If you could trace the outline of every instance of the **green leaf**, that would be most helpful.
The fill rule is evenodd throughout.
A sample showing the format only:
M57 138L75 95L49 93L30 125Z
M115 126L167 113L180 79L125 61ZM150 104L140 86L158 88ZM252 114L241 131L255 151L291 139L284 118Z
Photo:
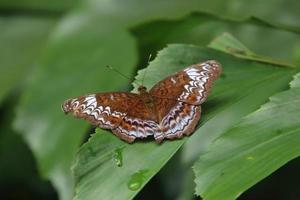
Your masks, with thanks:
M38 62L37 67L31 78L31 82L21 99L15 122L16 129L22 134L32 150L37 160L39 170L43 177L49 178L59 192L60 199L70 200L73 190L73 182L70 167L75 154L88 128L88 124L82 121L77 121L70 117L66 117L60 108L63 101L69 98L76 96L99 91L111 91L126 85L127 80L121 77L111 70L107 70L106 65L110 65L122 72L126 74L131 72L136 61L136 53L133 39L125 30L103 28L100 24L97 24L93 21L86 20L84 16L79 15L72 15L65 18L58 25L52 34L50 39L47 44L47 48ZM74 16L79 20L74 23Z
M22 86L29 73L30 73L34 63L39 55L44 46L47 39L49 33L55 21L54 19L40 19L32 17L0 17L0 25L1 29L0 34L0 89L0 103L11 91L14 87L18 86Z
M246 47L239 41L230 34L228 33L223 33L223 34L216 38L208 45L209 47L235 56L239 58L247 59L257 61L269 63L282 66L295 67L292 63L286 63L282 61L272 58L264 56L258 55L253 52Z
M214 49L233 54L238 56L245 55L245 57L246 59L248 55L250 57L254 55L256 53L254 53L250 50L243 44L235 38L229 33L224 32L221 36L220 36L214 39L209 45L209 47L214 48Z
M259 109L246 117L239 123L235 126L221 135L212 145L207 154L201 156L193 168L196 175L196 193L206 200L221 199L234 199L247 189L289 161L300 155L300 86L300 78L298 73L291 85L291 89L282 92L271 97L269 102L265 104Z
M171 45L159 52L157 58L150 63L149 67L145 70L140 71L136 79L140 82L143 76L143 73L147 73L144 83L148 88L163 78L191 64L213 58L218 60L224 65L224 74L214 87L212 95L204 108L204 119L201 120L200 125L197 130L191 137L187 137L181 140L167 141L160 145L156 144L154 141L140 142L136 142L133 144L127 144L111 134L110 132L99 129L80 150L73 168L76 186L76 190L74 199L78 200L83 199L87 200L101 197L101 199L132 199L144 185L159 171L186 140L196 140L195 142L200 143L203 141L211 142L211 140L218 136L217 120L222 120L221 129L230 126L242 116L254 110L272 94L283 89L290 79L294 71L286 69L249 62L233 58L233 57L211 50L205 49L190 45ZM115 160L116 149L122 153L122 166L118 165L119 160ZM209 133L205 127L207 125L216 129L210 128ZM217 117L220 112L220 118ZM260 89L264 87L263 91Z

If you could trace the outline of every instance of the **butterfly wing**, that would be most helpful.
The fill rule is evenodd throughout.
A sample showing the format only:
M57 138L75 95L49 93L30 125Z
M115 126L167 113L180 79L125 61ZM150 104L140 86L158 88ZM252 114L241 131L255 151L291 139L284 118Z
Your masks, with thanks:
M84 119L88 121L92 124L107 129L112 129L113 133L122 139L128 142L133 142L137 138L143 138L161 131L156 122L157 121L155 115L152 110L145 105L139 95L131 93L121 92L116 92L114 93L105 93L91 94L67 100L63 103L62 108L65 113L72 113L75 117Z
M205 61L207 62L193 65L164 79L155 85L150 91L150 93L155 100L155 106L157 110L159 118L159 122L162 132L154 135L155 139L159 142L166 138L171 139L176 138L180 138L193 132L200 118L201 109L200 104L206 100L212 86L212 82L221 74L221 67L219 63L215 61Z
M221 72L221 65L216 61L210 60L205 62L193 65L166 78L156 84L150 91L151 95L156 97L173 99L179 101L195 105L199 105L205 101L211 89L213 81L218 78Z
M171 100L166 98L154 98L155 105L159 115L160 121L159 125L162 131L154 134L154 137L157 142L161 142L164 138L171 139L180 138L193 132L200 118L201 107L198 105L189 104L175 100Z

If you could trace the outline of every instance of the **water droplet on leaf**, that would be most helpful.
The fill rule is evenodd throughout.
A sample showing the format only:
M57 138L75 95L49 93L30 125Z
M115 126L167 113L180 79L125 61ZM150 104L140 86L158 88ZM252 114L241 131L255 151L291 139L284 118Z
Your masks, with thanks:
M247 160L251 160L256 159L252 156L247 156L246 158Z
M137 190L141 187L144 182L146 177L145 177L147 172L149 171L147 170L139 170L139 171L133 174L130 179L128 183L128 188L131 190Z
M114 151L113 158L114 161L118 167L121 167L123 164L123 160L122 151L124 147L122 148L118 148Z

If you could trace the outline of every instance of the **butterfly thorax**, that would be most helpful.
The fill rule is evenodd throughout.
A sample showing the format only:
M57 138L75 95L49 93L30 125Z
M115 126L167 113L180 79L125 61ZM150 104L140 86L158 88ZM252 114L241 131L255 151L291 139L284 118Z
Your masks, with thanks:
M153 103L153 99L147 90L148 89L144 86L139 86L138 90L141 97L143 101L146 105L151 106Z
M145 105L152 114L154 117L155 115L156 120L154 121L158 122L160 121L160 117L157 114L157 110L155 106L154 100L150 93L148 92L146 87L141 85L138 89L139 93L139 94Z

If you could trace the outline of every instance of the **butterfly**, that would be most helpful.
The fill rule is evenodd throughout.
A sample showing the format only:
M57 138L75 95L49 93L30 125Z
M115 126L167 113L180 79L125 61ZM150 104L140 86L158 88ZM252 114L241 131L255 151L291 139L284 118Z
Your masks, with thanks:
M114 92L90 94L66 100L62 105L62 110L66 113L72 113L75 117L84 119L92 124L105 129L111 129L114 134L126 142L131 143L137 138L145 138L152 135L159 144L165 139L171 139L180 138L193 132L200 118L201 110L201 105L207 98L212 86L213 81L217 79L221 73L222 69L220 64L212 59L205 62L192 65L160 81L152 87L149 91L142 85L138 87L138 94L127 92Z

